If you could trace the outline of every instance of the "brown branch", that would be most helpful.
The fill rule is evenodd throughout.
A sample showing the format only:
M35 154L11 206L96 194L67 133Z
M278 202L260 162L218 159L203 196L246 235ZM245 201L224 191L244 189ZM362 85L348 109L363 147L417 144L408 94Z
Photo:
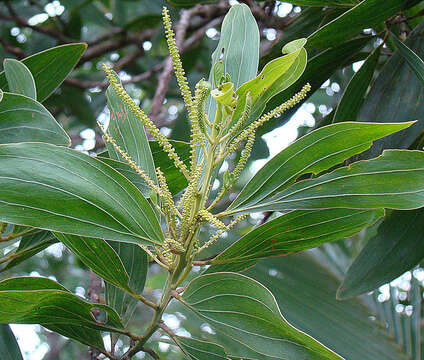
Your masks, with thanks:
M4 48L5 51L13 55L17 58L19 59L23 59L25 56L22 50L18 47L16 47L8 43L5 39L0 37L0 42Z

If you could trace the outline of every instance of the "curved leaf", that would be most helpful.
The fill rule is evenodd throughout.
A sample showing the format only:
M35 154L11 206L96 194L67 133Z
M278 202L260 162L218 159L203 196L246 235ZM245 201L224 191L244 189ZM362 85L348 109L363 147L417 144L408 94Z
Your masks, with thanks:
M186 287L182 297L183 304L187 306L197 314L206 320L218 331L224 333L228 340L234 341L234 346L226 346L226 351L230 356L247 357L255 359L267 359L272 358L288 360L305 360L342 359L342 358L309 336L290 325L283 317L273 295L261 284L241 274L226 272L202 275L196 278Z
M9 93L4 93L3 99L0 103L0 144L36 141L50 143L57 145L70 146L71 142L69 137L60 125L56 121L47 109L40 103L31 98L22 95Z
M348 167L343 167L315 179L301 181L268 199L263 200L255 204L228 211L228 213L261 211L268 210L278 211L294 209L317 209L340 208L365 209L388 208L403 210L414 209L424 206L424 152L420 151L392 150L385 150L381 156L375 159L355 163Z
M55 233L55 236L85 264L95 273L105 280L123 289L132 292L128 285L129 277L123 265L121 260L117 254L107 242L101 239L95 238L89 238L66 234L59 233Z
M0 358L3 360L23 360L23 358L19 347L15 337L12 331L8 325L2 324L0 327Z
M385 125L368 123L345 122L340 124L331 125L320 128L302 137L275 156L265 165L261 168L243 189L228 209L236 209L263 201L276 193L285 189L294 182L300 176L307 173L319 174L321 172L341 163L353 155L361 153L371 147L373 141L408 127L412 123L390 124Z
M13 59L4 59L4 69L10 92L18 94L24 95L33 99L36 100L37 96L34 78L28 68L21 62L17 60Z
M342 284L338 290L338 297L343 299L355 296L366 292L371 291L401 275L405 272L411 269L424 258L424 208L408 211L394 211L386 218L379 227L377 235L370 239L351 265Z
M92 304L69 292L61 285L51 280L44 278L22 277L5 280L0 282L0 299L2 306L0 314L0 323L31 324L39 324L51 330L89 345L99 348L103 348L101 333L97 330L111 331L122 328L119 317L113 309L101 304ZM107 323L97 322L91 311L95 308L103 309L107 314Z
M133 292L140 294L143 292L147 276L148 266L148 258L146 252L141 249L138 245L125 243L111 242L110 244L120 258L129 276L129 285ZM125 324L130 320L137 305L138 301L127 293L107 282L105 283L106 292L105 296L106 300L106 303L117 311Z
M30 56L22 60L22 63L25 64L32 74L34 78L37 91L37 95L38 101L42 102L57 89L78 62L88 45L84 43L75 43L73 44L66 44L49 49ZM4 71L0 75L0 87L7 92L8 89L6 77Z
M48 230L89 237L104 238L109 240L147 244L161 244L163 237L158 221L150 205L134 185L110 167L95 159L74 150L47 144L28 144L16 144L0 145L0 220L6 222L42 228Z
M266 257L286 255L319 246L326 242L337 240L354 235L366 227L371 225L384 215L384 210L371 211L367 210L335 209L310 211L303 210L292 211L262 225L249 232L212 260L212 265L206 272L229 271L241 271L251 266L261 259Z

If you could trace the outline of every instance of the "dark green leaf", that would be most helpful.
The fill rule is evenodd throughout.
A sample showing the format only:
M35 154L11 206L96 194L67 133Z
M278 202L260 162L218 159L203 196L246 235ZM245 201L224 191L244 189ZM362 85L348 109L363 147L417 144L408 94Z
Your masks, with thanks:
M132 292L128 285L129 277L124 267L120 258L110 245L104 240L96 238L89 238L59 233L55 233L55 236L85 264L95 273L105 280L120 288Z
M155 168L151 152L143 124L122 101L117 93L109 86L106 92L110 114L110 121L107 131L121 149L126 152L139 167L146 172L150 179L157 183ZM119 153L115 149L111 143L107 142L106 145L111 158L117 160L125 161Z
M289 2L294 5L310 6L329 7L351 7L357 5L360 0L290 0Z
M387 217L379 227L377 235L370 239L350 267L345 278L343 283L338 291L338 298L349 298L375 289L399 276L414 267L424 256L424 208L408 211L394 211Z
M198 4L210 4L215 3L219 0L196 0L198 1L192 0L167 0L167 1L171 6L176 7L190 7L194 6Z
M123 328L119 317L113 309L101 304L91 304L74 295L57 283L46 278L22 277L5 280L0 283L0 299L2 306L2 310L0 314L0 323L33 324L39 324L51 330L89 345L99 348L104 348L100 330L108 331ZM107 313L107 322L103 323L96 320L91 312L95 308L101 309Z
M28 68L21 62L17 60L13 59L4 59L4 69L10 92L27 96L35 100L37 99L37 96L34 78Z
M341 163L353 155L361 153L371 147L373 141L403 129L412 123L398 123L382 126L380 124L349 122L331 125L320 128L304 136L283 150L262 167L242 190L239 195L230 206L229 209L244 207L260 202L293 184L300 175L308 173L318 174L323 171Z
M68 44L55 47L30 56L22 60L31 72L35 81L38 101L43 102L64 80L72 70L79 60L87 47L86 43L76 43L72 44ZM0 75L0 88L6 91L8 90L6 77L3 71Z
M332 121L334 123L346 121L354 121L357 117L364 100L365 96L373 77L374 72L377 66L382 46L380 46L374 50L366 60L358 71L354 75L350 81L338 105Z
M383 2L379 0L364 0L354 7L344 13L336 19L322 27L310 36L308 40L308 49L321 49L331 47L339 44L356 35L361 33L363 29L371 28L404 9L407 8L408 0L386 0Z
M5 258L1 259L0 258L0 262L8 261L7 265L2 269L1 268L0 272L11 268L17 265L36 254L53 244L57 242L57 239L48 231L36 230L33 232L23 236L20 241L18 248L11 253L8 253Z
M424 206L424 152L420 151L394 150L386 150L380 157L371 160L357 162L348 167L343 167L315 179L302 181L294 184L287 189L257 203L229 211L229 213L244 212L252 212L268 210L279 211L293 209L317 209L340 208L366 209L387 208L402 210L414 209Z
M379 155L384 149L391 148L408 148L416 139L424 129L424 119L422 115L424 112L424 102L420 100L424 98L424 87L398 50L384 65L368 94L365 100L358 117L358 121L369 122L405 122L413 120L419 120L416 124L401 132L385 138L376 142L372 148L364 154L361 158L372 158ZM405 43L408 47L416 53L419 57L424 58L424 22L412 32Z
M405 360L410 358L402 355L400 347L382 324L370 317L374 314L358 299L354 299L343 302L337 301L335 297L336 291L340 281L325 267L319 264L310 253L306 252L288 256L283 259L270 259L263 261L247 272L247 275L253 277L269 288L275 296L280 308L284 310L287 320L301 330L307 332L316 339L332 349L348 360Z
M9 93L4 93L3 99L0 103L0 144L24 142L45 142L57 145L69 146L71 144L70 139L66 133L44 106L40 103L33 99L22 95Z
M396 45L401 55L407 62L413 71L417 76L424 86L424 63L422 59L407 46L402 42L394 35L392 33L392 38Z
M384 210L376 210L326 209L327 210L306 211L298 210L283 215L256 228L242 237L214 259L211 264L218 264L209 268L207 272L226 271L241 271L251 266L262 258L286 255L319 246L326 242L337 240L354 235L366 227L371 225L384 215Z
M233 345L224 347L230 356L247 357L257 359L268 359L272 358L288 360L297 360L304 359L313 360L338 359L342 358L315 340L304 333L299 331L287 322L282 315L273 295L261 284L245 276L235 273L223 273L201 275L194 279L186 288L182 297L183 303L213 326L219 332L224 334Z
M109 240L149 244L161 244L163 237L156 215L147 201L134 185L116 171L94 158L74 150L47 144L9 144L0 146L0 221L36 227L54 231L89 237L104 238Z
M2 324L0 327L0 358L3 360L23 360L23 358L17 342L15 337L9 326L9 325Z
M192 338L184 337L177 337L175 340L180 347L191 360L227 360L228 358L225 351L223 347L213 343L205 341Z
M148 265L148 258L146 253L136 244L110 242L110 244L119 256L129 276L129 285L137 294L141 294L144 288L147 275ZM117 311L125 324L130 320L134 311L138 301L125 292L109 283L106 283L106 303Z

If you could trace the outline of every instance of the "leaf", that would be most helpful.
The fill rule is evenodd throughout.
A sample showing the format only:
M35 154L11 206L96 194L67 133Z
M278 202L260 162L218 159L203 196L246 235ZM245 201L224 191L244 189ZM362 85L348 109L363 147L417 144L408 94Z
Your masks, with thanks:
M103 348L101 333L97 330L112 331L123 328L119 318L114 310L105 305L89 303L66 290L63 286L46 278L20 277L5 280L0 282L0 300L3 308L0 314L0 323L31 324L39 324L51 330L89 345L99 348ZM95 308L101 309L107 313L107 320L105 324L96 320L91 312Z
M401 56L406 60L409 65L411 69L422 83L424 86L424 63L422 59L416 54L407 46L402 42L394 35L392 33L392 38L398 49Z
M177 337L173 340L175 340L179 346L191 360L226 360L228 359L225 351L223 347L213 343L205 341L187 337Z
M302 137L272 158L267 164L262 167L242 190L228 209L236 209L260 202L293 184L299 176L309 173L317 174L341 163L353 155L361 153L371 147L373 141L410 126L412 123L392 124L386 126L377 124L367 123L346 122L344 123L331 125L320 128Z
M340 282L325 266L320 264L310 252L305 252L288 256L283 259L269 259L262 261L246 273L269 288L275 296L280 308L284 310L287 320L302 331L306 331L316 339L332 349L345 358L351 360L405 360L410 358L402 355L400 347L382 324L372 319L373 312L368 309L358 298L342 302L336 300L335 296L337 288Z
M33 99L22 95L9 93L4 93L3 99L0 103L0 144L22 142L45 142L57 145L70 146L70 139L66 133L44 106L40 103Z
M239 101L232 122L234 123L240 118L245 106L247 92L252 98L252 110L249 117L249 121L252 122L258 118L262 113L267 102L273 97L280 93L294 83L301 76L305 69L307 61L307 54L305 49L306 39L299 39L290 42L284 46L283 51L284 56L278 58L273 60L266 65L258 76L248 82L243 84L236 92L239 98Z
M364 228L373 224L384 215L384 210L371 211L367 210L333 209L307 211L303 210L292 211L262 225L249 232L212 260L212 265L206 272L229 271L241 271L251 266L261 259L266 257L286 255L319 246L326 242L337 240L354 235Z
M0 358L3 360L23 360L23 358L19 347L15 337L8 324L2 324L0 327Z
M146 172L150 179L157 183L155 168L151 152L143 124L128 108L111 86L109 86L106 93L110 115L110 121L107 131L121 149L126 152L139 167ZM119 153L115 149L111 143L106 142L106 147L111 158L115 160L125 161Z
M369 92L359 113L358 121L365 122L377 122L381 123L390 122L406 122L412 120L419 120L416 124L395 135L389 136L376 142L372 148L360 157L363 159L367 159L375 157L381 154L384 149L390 149L409 148L424 129L424 120L422 116L424 112L424 102L420 100L424 97L424 88L421 82L416 76L399 52L397 50L384 65ZM419 56L424 58L424 21L422 24L412 31L405 44Z
M379 46L369 55L359 70L352 77L338 105L335 113L332 122L336 123L345 121L356 120L364 100L365 96L373 77L374 72L377 66L381 51L382 46Z
M48 230L82 236L104 238L109 240L148 244L161 244L163 237L158 221L150 205L134 185L116 171L94 158L74 150L47 144L9 144L0 146L0 221L41 228Z
M85 264L95 273L105 280L126 291L132 292L128 284L129 280L129 277L120 258L110 245L104 240L96 238L88 238L72 235L57 233L54 235Z
M361 33L363 29L374 27L400 11L411 6L411 2L395 0L386 0L382 2L379 0L364 0L354 7L347 11L337 18L319 29L308 38L308 49L323 49L335 46L353 37L353 36Z
M39 102L43 102L47 98L55 91L69 74L80 59L87 47L87 44L83 43L76 43L72 44L68 44L55 47L30 56L22 60L22 63L25 64L32 74L34 78L37 91L37 97ZM6 92L8 89L5 73L3 71L0 75L0 87Z
M221 29L221 36L216 49L212 55L212 65L221 60L224 66L224 71L229 74L236 89L246 82L252 79L257 75L259 59L259 46L260 38L258 26L248 6L244 4L236 4L231 7L224 19ZM215 115L216 102L212 100L208 102L206 109L209 118L211 122ZM209 82L213 83L212 78L212 66L209 78Z
M111 242L111 246L119 256L129 277L129 286L136 294L142 294L147 276L148 266L148 259L147 255L139 246L134 244ZM138 301L127 293L115 287L111 284L106 282L106 303L117 311L126 325L130 320L138 302Z
M370 239L351 265L341 286L338 291L338 298L345 299L373 290L386 283L396 278L412 268L424 258L424 208L416 210L404 211L395 211L386 217L378 229L377 235Z
M51 245L57 242L57 239L48 231L37 230L32 233L23 236L20 241L18 248L12 253L7 254L6 258L0 260L1 263L4 260L9 261L6 266L2 269L0 269L0 272L10 269L45 249Z
M34 79L31 73L27 67L21 62L17 60L13 59L4 59L4 69L10 92L27 96L35 100L37 97L35 83Z
M360 0L290 0L290 3L294 5L310 6L329 7L351 7L357 5Z
M227 352L230 356L249 357L256 359L267 359L272 358L288 360L295 360L306 359L310 360L335 359L342 359L342 358L304 333L299 331L287 322L282 315L273 295L261 284L241 274L224 272L199 276L189 283L184 292L182 298L183 304L210 323L218 332L223 333L235 345L225 347Z
M348 65L355 61L361 60L358 56L359 52L369 41L372 37L365 37L363 38L355 39L342 44L334 48L329 49L309 59L305 70L302 75L292 86L280 93L280 95L270 100L266 106L265 113L280 105L283 99L288 99L294 96L306 83L310 83L312 89L307 95L311 95L338 69ZM261 135L279 126L284 121L288 120L306 99L284 114L282 118L275 118L270 120L258 129L258 134Z
M251 205L228 211L227 214L239 212L252 212L269 210L278 211L294 209L318 209L341 208L364 209L390 208L401 210L415 209L424 206L424 152L420 151L392 150L386 150L380 157L371 160L357 162L347 167L343 167L314 179L299 182L272 197Z

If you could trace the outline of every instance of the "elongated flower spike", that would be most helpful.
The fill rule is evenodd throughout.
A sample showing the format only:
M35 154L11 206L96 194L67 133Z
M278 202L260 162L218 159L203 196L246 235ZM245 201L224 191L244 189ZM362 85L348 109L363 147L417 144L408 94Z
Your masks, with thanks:
M102 66L107 78L108 78L110 85L129 109L142 123L152 136L164 150L168 156L174 163L177 168L183 173L186 178L189 178L189 173L187 167L176 152L174 148L169 141L159 130L153 123L149 117L139 108L125 90L116 77L111 67L105 64L102 65Z
M177 81L185 104L188 112L190 114L192 103L192 96L182 64L178 48L176 43L174 31L172 29L172 23L167 8L163 7L162 15L166 38L170 55L173 65Z

